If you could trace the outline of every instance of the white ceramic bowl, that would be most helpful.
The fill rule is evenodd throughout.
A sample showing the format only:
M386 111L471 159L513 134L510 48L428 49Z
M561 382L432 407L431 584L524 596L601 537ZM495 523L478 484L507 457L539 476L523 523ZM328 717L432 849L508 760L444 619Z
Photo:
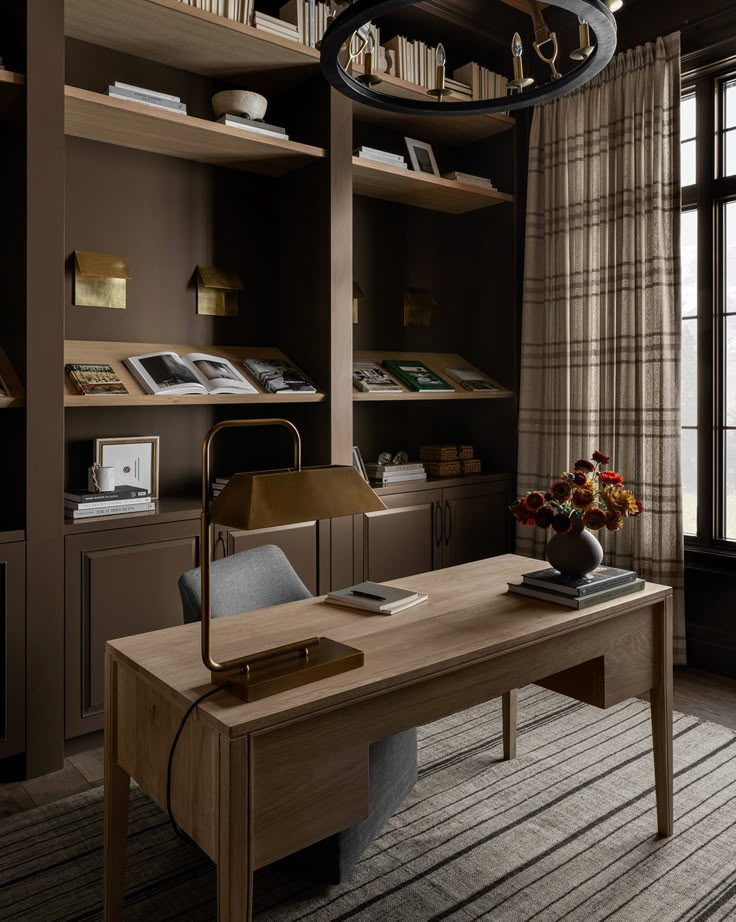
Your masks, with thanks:
M217 117L227 114L247 117L253 119L264 119L268 103L266 97L256 92L244 90L227 90L215 94L211 100L214 111Z

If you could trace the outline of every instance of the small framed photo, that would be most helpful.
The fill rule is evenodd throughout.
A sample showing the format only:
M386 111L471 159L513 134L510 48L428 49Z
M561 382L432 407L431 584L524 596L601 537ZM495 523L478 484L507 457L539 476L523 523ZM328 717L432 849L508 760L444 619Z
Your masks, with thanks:
M353 465L355 468L367 483L369 480L362 456L358 446L353 446L352 453L353 461Z
M103 466L115 468L115 485L129 485L149 490L152 498L157 498L159 490L159 436L142 437L100 438L95 440L95 462Z
M438 176L440 175L433 151L432 146L428 143L405 137L405 141L413 170Z

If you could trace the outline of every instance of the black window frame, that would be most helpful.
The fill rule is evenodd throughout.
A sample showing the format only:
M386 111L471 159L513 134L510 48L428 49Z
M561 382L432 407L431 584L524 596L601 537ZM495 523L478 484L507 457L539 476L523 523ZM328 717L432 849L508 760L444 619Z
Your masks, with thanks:
M696 101L696 183L682 189L682 211L697 210L697 358L698 366L697 389L697 535L685 535L686 549L697 551L711 550L736 556L736 539L724 539L726 508L725 422L726 377L724 324L725 310L725 204L736 200L736 176L724 176L725 153L724 112L725 101L724 84L736 78L736 57L683 74L682 97L694 92Z

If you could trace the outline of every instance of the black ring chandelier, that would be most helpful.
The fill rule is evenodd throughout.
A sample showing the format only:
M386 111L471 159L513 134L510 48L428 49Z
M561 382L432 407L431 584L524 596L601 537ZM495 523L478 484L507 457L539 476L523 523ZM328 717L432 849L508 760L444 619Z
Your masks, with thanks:
M517 33L512 44L514 79L508 84L512 89L512 95L490 99L454 102L443 101L443 96L450 94L444 87L444 49L438 45L437 87L426 92L437 100L405 98L376 90L382 79L371 71L372 48L365 29L373 20L414 3L418 0L357 0L332 20L323 37L320 47L320 60L322 72L331 85L351 99L385 111L409 115L467 115L488 114L525 108L554 99L582 86L603 70L616 51L617 27L612 11L622 5L617 0L547 0L547 6L560 7L578 16L581 47L569 56L578 64L566 74L560 74L556 69L557 36L546 28L539 4L534 0L528 0L536 37L534 47L539 58L550 66L552 77L550 82L528 90L533 81L523 75L521 42ZM354 77L339 58L350 54L351 43L356 34L361 35L368 51L366 73ZM548 43L551 47L548 53L541 50ZM595 37L595 44L590 37L591 30Z

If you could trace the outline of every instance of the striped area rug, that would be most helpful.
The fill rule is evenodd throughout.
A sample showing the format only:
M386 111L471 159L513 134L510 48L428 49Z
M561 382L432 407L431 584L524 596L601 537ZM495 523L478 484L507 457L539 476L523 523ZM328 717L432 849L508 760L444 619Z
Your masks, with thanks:
M604 922L695 922L736 919L736 735L727 729L675 714L675 837L669 841L656 839L648 705L635 700L604 712L532 686L520 693L519 757L512 763L501 762L500 702L493 702L424 727L420 735L421 781L359 866L350 884L319 890L272 868L258 874L256 888L257 922L342 922L349 919L388 922L468 922L481 919L514 922ZM101 790L95 790L0 822L0 919L40 922L101 919L102 831ZM162 812L138 790L132 791L126 922L215 919L214 867L196 848L175 838Z

